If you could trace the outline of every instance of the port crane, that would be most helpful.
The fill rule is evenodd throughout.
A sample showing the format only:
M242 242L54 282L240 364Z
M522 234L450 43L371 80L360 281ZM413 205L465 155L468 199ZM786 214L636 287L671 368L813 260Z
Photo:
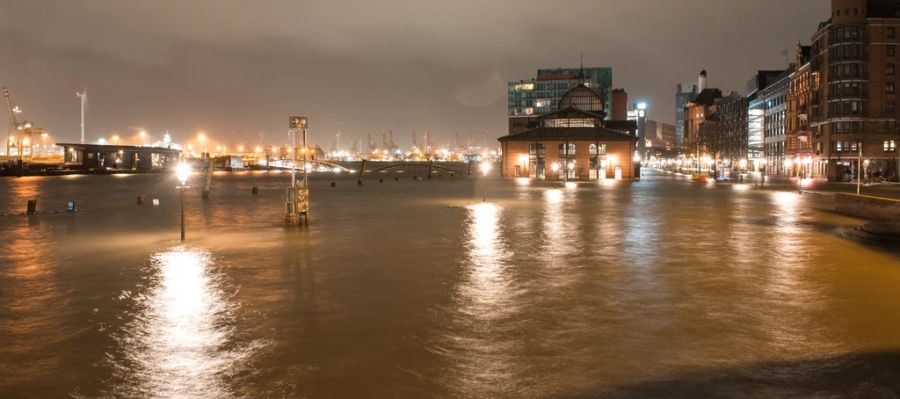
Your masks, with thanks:
M25 153L25 148L33 148L34 142L33 138L35 130L41 131L40 128L33 127L31 122L23 120L20 122L17 115L23 111L13 102L7 86L2 86L2 91L9 113L9 126L6 143L6 152L7 158L12 156L11 150L15 148L19 160L23 160ZM33 156L33 150L29 150L28 155L29 157Z

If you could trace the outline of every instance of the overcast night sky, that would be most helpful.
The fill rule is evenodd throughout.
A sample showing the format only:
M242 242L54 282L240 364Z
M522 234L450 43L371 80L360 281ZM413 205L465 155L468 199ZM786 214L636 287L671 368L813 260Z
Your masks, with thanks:
M539 67L577 66L583 50L585 66L612 66L615 87L624 87L632 100L647 100L651 119L674 122L674 84L695 80L701 68L710 71L710 86L743 91L746 79L756 70L784 68L783 48L793 48L798 39L807 44L818 22L828 18L828 0L709 1L705 0L529 1L234 1L39 1L3 0L0 16L0 82L9 87L24 116L49 130L58 141L78 141L79 102L74 92L86 87L89 94L88 141L115 133L127 138L143 128L158 137L168 128L176 140L200 130L227 143L253 143L261 131L269 142L285 142L287 118L291 113L309 116L313 140L328 146L336 130L341 129L345 148L353 137L365 140L366 132L393 129L396 142L407 145L411 130L436 132L440 141L450 139L454 131L497 134L506 131L506 81L531 78Z

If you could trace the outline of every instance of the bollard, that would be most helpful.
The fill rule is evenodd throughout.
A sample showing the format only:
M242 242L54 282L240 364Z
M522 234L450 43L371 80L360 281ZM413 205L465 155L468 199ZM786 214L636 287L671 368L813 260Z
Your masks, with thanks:
M145 197L143 195L139 195L141 196L138 196L136 201L137 205L143 205L145 201Z
M37 202L36 199L32 199L34 200L28 200L27 207L27 214L36 214L36 206Z
M252 189L252 194L256 195L257 193L258 195L258 186L253 186Z
M395 181L399 181L399 177L395 177L394 180Z
M362 180L358 180L358 182L357 180L358 186L362 186L363 184Z
M383 183L384 179L383 181L383 178L380 178L379 181L379 183Z
M76 211L76 205L75 201L68 201L67 204L67 212L72 213Z
M336 182L331 182L331 187L336 187Z

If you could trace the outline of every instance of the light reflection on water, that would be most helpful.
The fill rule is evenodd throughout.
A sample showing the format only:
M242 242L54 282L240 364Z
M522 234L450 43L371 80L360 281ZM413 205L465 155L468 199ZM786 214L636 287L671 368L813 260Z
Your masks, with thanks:
M138 288L148 291L145 295L136 295L135 305L139 310L131 322L127 323L122 330L114 334L121 351L108 359L115 364L115 379L129 383L116 385L119 390L113 394L122 396L145 395L157 397L224 397L232 395L227 382L254 350L253 346L242 347L234 345L233 314L237 307L220 287L222 276L216 272L214 259L209 252L185 247L178 247L151 256L149 286ZM132 292L123 292L121 299L128 300Z
M512 326L510 322L518 310L508 264L509 255L501 236L500 228L501 206L489 203L468 205L466 258L463 264L463 275L454 297L455 309L450 330L444 337L446 341L442 345L447 349L454 366L448 375L459 396L484 395L511 379L514 363L512 359L516 343L509 334Z
M0 230L11 237L0 248L0 283L0 334L14 349L0 347L0 370L23 370L11 379L0 373L0 396L60 397L69 394L97 397L581 397L609 388L637 384L636 393L653 380L675 380L689 373L704 381L724 374L718 383L669 397L736 396L794 373L798 386L815 386L825 380L803 359L900 348L900 271L896 258L811 226L861 223L816 209L815 198L748 188L692 185L686 180L644 178L641 182L612 181L566 189L558 184L488 180L489 203L470 204L481 193L481 179L374 180L359 188L353 175L330 188L330 179L315 182L311 228L287 233L280 224L286 175L250 173L216 175L210 200L200 200L199 184L187 196L189 247L172 247L178 233L178 196L170 176L48 178L0 182L0 206L21 213L28 196L40 196L39 207L62 206L70 198L92 212L0 218ZM897 372L867 360L860 364L827 362L830 370L868 370L897 384ZM160 207L135 205L135 194L163 200ZM747 368L759 371L759 380L737 380ZM859 385L879 383L862 374ZM785 397L805 395L787 387ZM17 394L4 396L5 383ZM51 376L67 376L50 385Z

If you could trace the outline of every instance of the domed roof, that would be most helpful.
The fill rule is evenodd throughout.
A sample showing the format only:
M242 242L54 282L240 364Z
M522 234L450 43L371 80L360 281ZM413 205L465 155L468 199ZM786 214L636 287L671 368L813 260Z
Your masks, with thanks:
M583 111L599 113L603 111L603 99L593 90L584 84L581 84L573 88L563 95L559 102L558 109L561 110L572 107Z

